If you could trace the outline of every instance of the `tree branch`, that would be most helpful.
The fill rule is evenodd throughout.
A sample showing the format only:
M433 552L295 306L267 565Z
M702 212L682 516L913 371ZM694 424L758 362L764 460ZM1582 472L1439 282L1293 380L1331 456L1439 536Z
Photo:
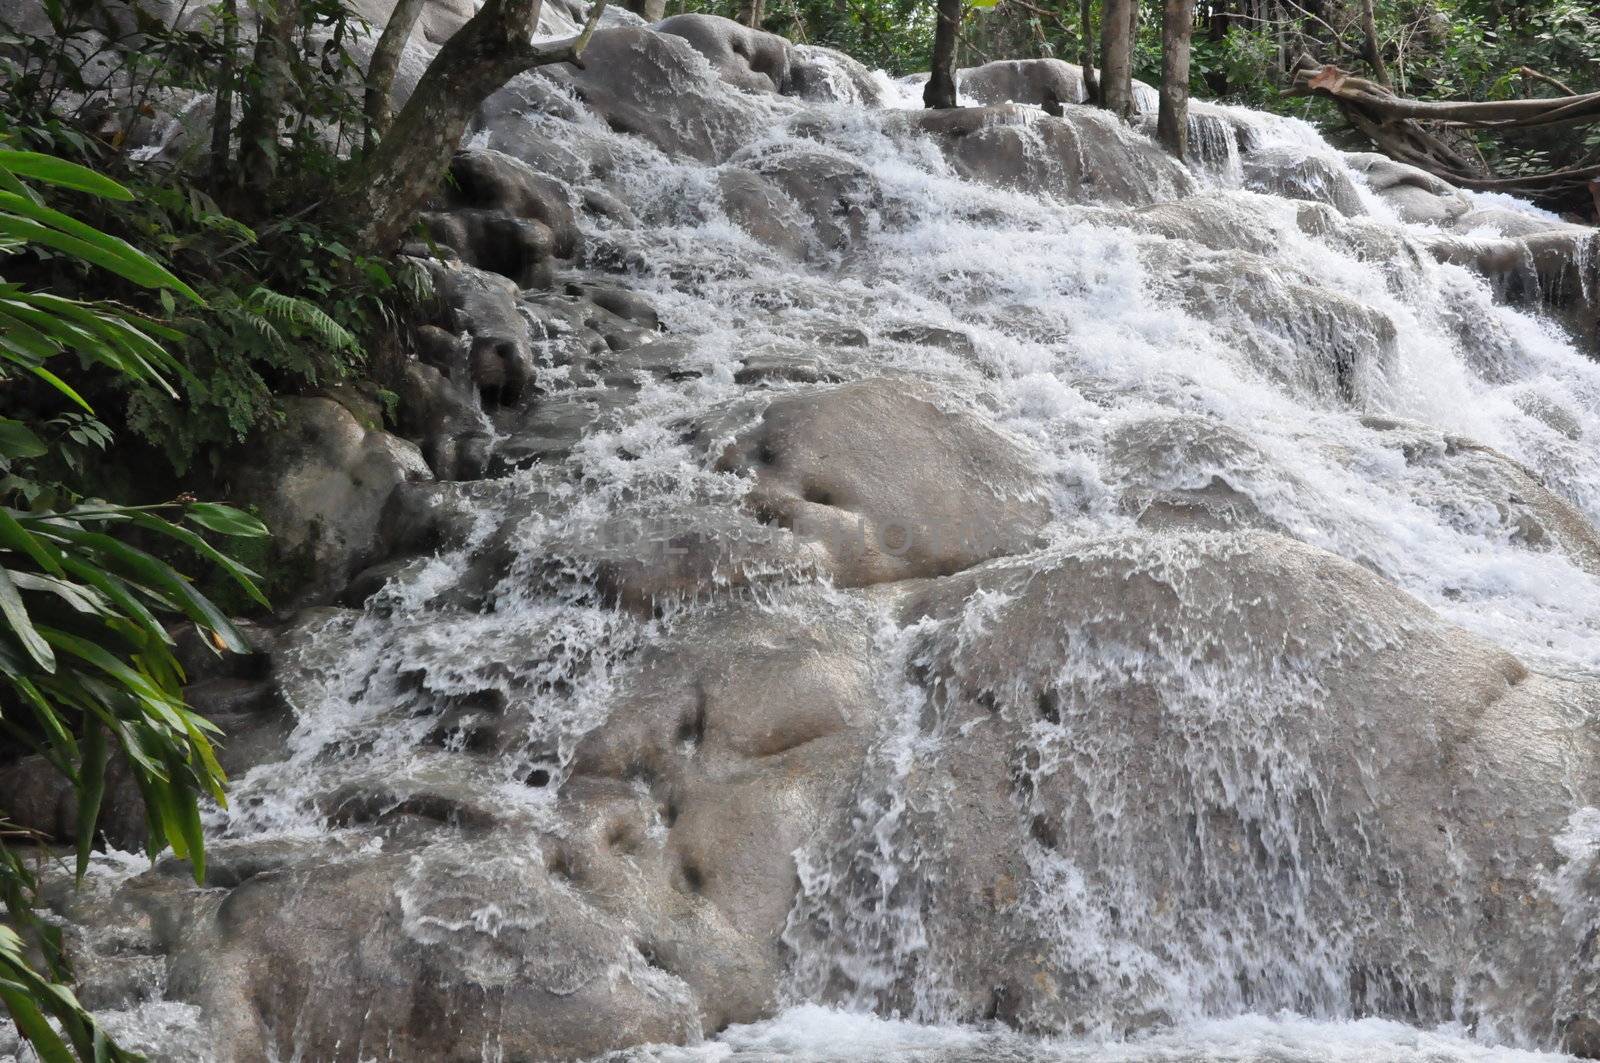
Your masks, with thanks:
M1575 91L1562 82L1546 74L1527 66L1521 66L1515 72L1525 77L1541 81L1554 87L1568 97L1578 95Z

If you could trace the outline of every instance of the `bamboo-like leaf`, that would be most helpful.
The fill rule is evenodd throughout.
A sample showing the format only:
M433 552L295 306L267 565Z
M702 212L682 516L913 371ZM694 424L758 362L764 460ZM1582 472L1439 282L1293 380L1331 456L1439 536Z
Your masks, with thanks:
M64 571L57 559L59 552L43 542L19 523L11 510L0 506L0 547L25 554L46 571L61 576Z
M185 517L208 529L225 535L239 537L266 537L271 533L260 520L234 507L213 503L192 503L185 507Z
M130 201L133 197L130 191L118 183L93 170L47 154L7 149L0 149L0 168L15 176L119 201Z
M0 613L25 650L45 672L54 673L56 666L55 656L49 645L35 627L29 616L21 595L8 570L0 565Z
M19 1031L44 1063L73 1063L71 1052L34 1002L34 994L30 992L30 988L9 979L0 979L0 996Z
M76 833L76 879L81 882L88 868L105 788L105 772L108 756L105 731L97 720L92 717L85 720L85 733L81 744L82 754L79 770Z
M38 457L48 453L48 448L28 426L20 421L8 418L0 418L0 455L10 459Z
M167 286L166 279L171 277L170 273L120 240L101 234L102 239L87 239L51 227L17 214L0 212L0 236L9 236L54 248L106 269L138 285L155 288Z

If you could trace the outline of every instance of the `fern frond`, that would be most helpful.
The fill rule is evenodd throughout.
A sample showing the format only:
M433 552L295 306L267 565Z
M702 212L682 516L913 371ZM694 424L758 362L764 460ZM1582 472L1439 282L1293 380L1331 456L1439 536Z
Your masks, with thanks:
M360 347L355 337L341 325L317 306L307 300L284 294L259 285L249 293L246 303L262 313L307 330L328 347L339 351L358 352Z

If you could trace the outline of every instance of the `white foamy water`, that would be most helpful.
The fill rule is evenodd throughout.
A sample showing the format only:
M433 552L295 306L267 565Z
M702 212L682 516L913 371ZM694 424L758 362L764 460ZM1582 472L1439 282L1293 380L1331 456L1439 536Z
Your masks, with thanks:
M1206 1022L1132 1041L1113 1043L1024 1037L1009 1031L956 1026L932 1027L813 1006L799 1006L767 1022L731 1028L713 1042L696 1047L652 1046L608 1057L608 1063L853 1063L866 1060L895 1060L904 1063L1537 1063L1550 1063L1568 1057L1485 1046L1472 1042L1459 1028L1418 1029L1378 1018L1338 1023L1313 1021L1295 1015L1249 1016Z

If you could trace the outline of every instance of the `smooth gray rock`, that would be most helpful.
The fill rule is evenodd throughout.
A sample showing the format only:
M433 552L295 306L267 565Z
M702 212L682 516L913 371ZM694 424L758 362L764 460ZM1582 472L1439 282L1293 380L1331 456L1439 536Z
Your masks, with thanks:
M1583 943L1594 918L1546 884L1584 871L1551 842L1600 797L1600 740L1589 723L1600 702L1596 686L1533 675L1509 654L1441 622L1418 602L1358 566L1288 539L1259 533L1095 540L929 582L906 595L902 619L919 624L905 655L913 692L902 701L905 753L862 772L854 831L806 854L812 886L790 922L801 992L908 1012L928 993L947 1017L996 1018L1024 1030L1134 1031L1192 1009L1311 1007L1442 1020L1463 1000L1487 1011L1516 1008L1535 1037L1593 1010L1599 971Z
M899 112L892 118L896 125L932 136L958 174L969 179L1007 189L1051 196L1068 201L1137 207L1190 194L1197 186L1187 169L1148 140L1131 133L1115 118L1094 108L1073 107L1059 119L1013 104L939 111Z
M373 425L362 425L348 409L329 398L280 398L284 423L263 433L230 463L231 498L256 507L273 535L273 549L279 563L290 567L301 588L294 598L297 603L330 597L379 553L384 509L397 485L431 478L431 471L416 446Z
M720 458L719 467L750 476L754 482L744 504L758 519L790 530L822 551L823 566L840 586L851 586L953 572L990 558L1028 549L1049 517L1044 480L1029 452L971 415L940 408L929 392L906 380L878 378L833 388L785 394L771 401L757 426L741 434Z

